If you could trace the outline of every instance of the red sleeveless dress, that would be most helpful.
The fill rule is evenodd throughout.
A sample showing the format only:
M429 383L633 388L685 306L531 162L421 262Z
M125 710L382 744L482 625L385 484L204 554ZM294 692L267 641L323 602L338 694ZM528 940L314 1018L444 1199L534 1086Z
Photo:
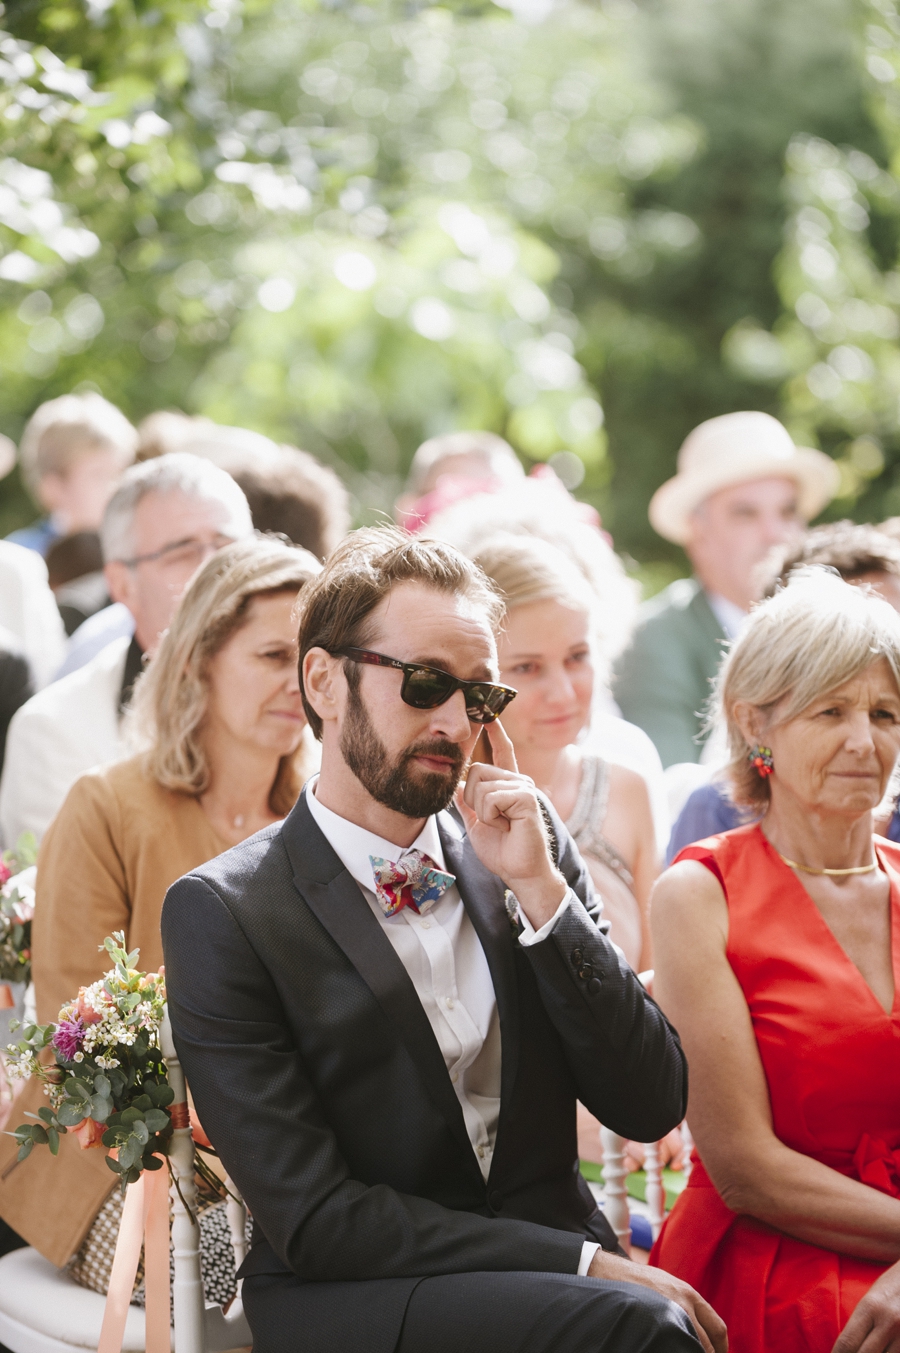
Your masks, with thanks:
M719 879L729 910L728 958L747 1001L768 1086L776 1136L790 1148L900 1200L900 847L876 837L876 854L890 881L892 953L896 1000L887 1015L792 871L783 864L757 824L721 834L683 849L676 860L699 860ZM803 1242L726 1207L695 1154L692 1175L655 1244L649 1261L690 1283L727 1322L730 1353L828 1353L855 1307L887 1265L850 1256Z

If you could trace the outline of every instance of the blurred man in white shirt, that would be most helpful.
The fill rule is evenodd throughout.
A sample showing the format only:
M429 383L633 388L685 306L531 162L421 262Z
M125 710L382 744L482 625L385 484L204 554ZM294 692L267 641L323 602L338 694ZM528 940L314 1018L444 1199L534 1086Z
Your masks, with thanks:
M196 457L175 453L131 468L107 507L101 530L107 584L113 600L124 605L134 622L134 636L123 635L106 646L84 667L39 692L16 713L10 726L0 792L0 839L10 848L26 830L40 839L77 777L93 767L125 755L120 720L145 657L152 654L190 578L210 554L251 532L250 512L243 492L225 471Z

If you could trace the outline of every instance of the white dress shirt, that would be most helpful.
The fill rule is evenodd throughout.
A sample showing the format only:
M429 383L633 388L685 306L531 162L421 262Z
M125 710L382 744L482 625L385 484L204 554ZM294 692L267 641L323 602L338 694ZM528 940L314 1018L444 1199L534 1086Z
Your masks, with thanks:
M717 593L707 592L706 596L711 609L720 626L728 639L733 641L740 634L748 617L748 613L735 603Z
M86 666L45 687L18 709L9 726L0 790L0 838L5 848L14 848L22 832L32 832L39 843L75 781L93 767L121 760L129 753L120 726L119 701L130 639L123 637L105 647Z
M467 1132L485 1181L490 1173L500 1108L501 1044L498 1009L487 959L455 883L422 916L407 906L390 918L384 915L375 892L371 856L398 863L409 850L418 850L429 856L443 873L447 871L436 817L429 817L413 845L401 848L327 809L315 796L316 776L305 789L309 810L324 836L357 884L411 979L441 1051L462 1110ZM527 946L545 939L575 896L569 889L555 915L536 932L520 911L524 932L519 941ZM599 1245L585 1241L577 1273L584 1276ZM447 830L460 831L450 816L443 818Z

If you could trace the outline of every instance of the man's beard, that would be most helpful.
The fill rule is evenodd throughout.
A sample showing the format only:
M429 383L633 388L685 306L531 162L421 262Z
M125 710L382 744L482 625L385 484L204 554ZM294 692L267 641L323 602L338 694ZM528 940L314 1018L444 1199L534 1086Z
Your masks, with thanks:
M390 763L387 750L375 730L358 690L349 686L346 722L342 732L340 749L346 763L372 797L391 810L413 819L427 817L448 808L464 771L465 757L460 745L444 740L417 743L405 749L394 763ZM449 758L453 763L444 774L424 772L411 764L416 756L437 756Z

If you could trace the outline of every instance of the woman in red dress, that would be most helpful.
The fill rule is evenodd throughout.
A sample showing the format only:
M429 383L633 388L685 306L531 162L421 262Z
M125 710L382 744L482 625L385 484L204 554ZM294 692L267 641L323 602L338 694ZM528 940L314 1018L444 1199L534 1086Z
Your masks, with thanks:
M885 793L900 747L900 619L890 607L830 575L802 576L756 610L727 660L720 681L719 708L727 723L732 757L729 769L736 799L766 809L762 821L687 847L659 882L653 901L655 994L682 1036L691 1069L689 1121L699 1151L691 1175L650 1260L692 1284L725 1319L732 1353L899 1353L900 1340L900 847L873 837L872 813Z

